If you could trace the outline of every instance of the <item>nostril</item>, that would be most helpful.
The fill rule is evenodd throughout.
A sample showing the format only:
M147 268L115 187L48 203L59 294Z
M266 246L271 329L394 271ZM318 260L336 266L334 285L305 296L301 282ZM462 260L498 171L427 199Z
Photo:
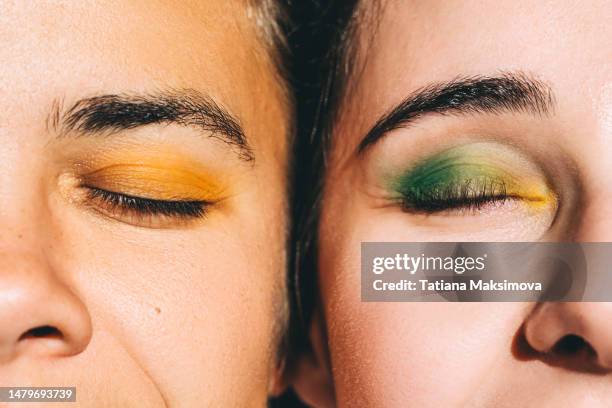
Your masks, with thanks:
M63 335L57 328L47 325L39 326L31 329L25 332L20 336L19 340L23 340L33 338L55 338L62 339Z
M563 337L558 341L549 353L543 356L543 360L548 362L552 365L566 368L575 371L595 373L606 373L610 371L598 362L598 356L596 351L589 342L582 337L574 334L570 334Z
M573 334L566 335L559 339L549 351L538 351L531 346L525 336L519 334L515 339L513 346L513 354L520 360L525 361L533 359L537 359L551 366L558 367L573 371L584 372L599 374L607 374L610 370L602 366L598 361L598 354L591 344L583 337Z
M585 353L586 355L593 356L596 354L594 350L589 343L579 336L572 334L565 336L558 341L555 345L552 350L553 353L562 356L570 356L575 355L581 353Z

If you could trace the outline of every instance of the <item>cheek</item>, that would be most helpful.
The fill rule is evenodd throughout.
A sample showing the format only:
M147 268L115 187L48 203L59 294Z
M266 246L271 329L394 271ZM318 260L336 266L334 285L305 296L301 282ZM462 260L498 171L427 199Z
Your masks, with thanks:
M84 297L94 325L94 339L104 332L106 337L114 339L113 347L94 350L121 365L132 368L131 378L133 382L153 382L167 399L191 406L198 406L206 394L206 404L224 405L228 398L265 398L269 369L272 361L277 298L280 294L276 286L281 269L278 254L267 248L255 246L262 233L256 226L211 216L207 225L193 229L169 230L148 230L97 219L75 212L63 215L58 227L65 232L58 235L57 246L53 252L58 269L71 276ZM111 371L99 374L102 381L114 388L114 375ZM258 333L245 341L244 333ZM240 395L235 395L235 389L244 390Z
M375 303L361 302L359 251L326 251L322 253L320 280L332 365L334 372L337 398L343 405L386 406L401 406L409 401L411 406L430 406L434 395L437 406L460 406L472 397L471 392L484 382L499 360L500 352L509 355L512 339L524 316L527 306L522 304L396 303ZM359 240L354 240L352 247L359 248Z
M409 241L428 240L426 234L420 238L410 229L385 220L384 216L372 216L367 209L360 209L355 199L349 205L337 200L330 194L322 215L320 232L319 281L328 333L329 345L338 401L347 406L359 404L366 406L402 406L409 400L411 406L430 406L433 395L440 406L460 406L471 398L471 392L486 380L493 366L498 363L500 351L508 354L512 339L528 308L527 304L441 303L370 303L361 301L360 260L360 246L362 241Z
M472 393L486 382L492 370L509 360L512 337L524 313L522 305L431 303L427 304L409 303L363 303L341 312L328 308L328 319L334 322L329 331L331 355L334 369L337 375L336 389L338 400L349 406L354 405L358 401L367 401L366 406L430 406L434 400L437 406L463 406L474 397Z

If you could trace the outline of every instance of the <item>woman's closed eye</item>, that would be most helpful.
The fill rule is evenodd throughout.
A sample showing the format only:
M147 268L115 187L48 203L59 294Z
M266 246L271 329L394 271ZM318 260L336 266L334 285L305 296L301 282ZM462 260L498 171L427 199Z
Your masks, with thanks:
M119 217L131 217L135 218L158 217L179 218L184 220L201 218L205 215L207 207L211 204L201 200L162 200L139 197L121 193L114 192L90 186L82 186L88 190L88 198L100 208L104 211Z
M511 203L524 205L533 210L550 210L556 207L556 197L541 173L526 170L527 166L517 161L515 155L506 148L498 147L488 143L477 143L453 148L434 155L419 162L407 171L392 179L390 187L403 210L413 213L436 214L441 213L450 214L454 212L463 215L473 215L483 211L494 211Z
M507 200L520 199L520 197L507 192L505 180L490 179L483 177L452 180L447 183L443 183L410 188L402 192L401 203L404 210L412 212L434 213L454 209L463 209L476 211L493 204L502 204Z
M82 203L88 208L113 220L132 225L151 228L172 228L192 225L205 218L214 205L228 197L225 185L218 177L195 170L178 162L164 162L148 160L141 160L140 162L124 163L119 162L101 166L78 176L78 188Z

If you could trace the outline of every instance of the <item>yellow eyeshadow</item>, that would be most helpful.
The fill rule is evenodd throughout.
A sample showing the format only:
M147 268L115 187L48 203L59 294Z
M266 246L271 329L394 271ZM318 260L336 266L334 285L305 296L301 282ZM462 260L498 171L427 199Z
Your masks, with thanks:
M557 198L553 191L544 183L540 180L519 179L506 183L506 193L510 196L520 197L531 209L542 209L545 207L556 207L557 203Z
M151 199L166 200L205 201L214 202L226 197L227 191L227 185L221 177L205 170L202 166L177 154L161 152L135 154L126 152L115 159L113 154L99 156L76 167L81 171L77 171L81 184L117 193Z

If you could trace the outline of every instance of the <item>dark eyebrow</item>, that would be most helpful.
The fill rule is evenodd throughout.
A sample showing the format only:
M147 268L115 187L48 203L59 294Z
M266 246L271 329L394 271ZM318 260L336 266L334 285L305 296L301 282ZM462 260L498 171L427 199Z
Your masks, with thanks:
M554 106L554 99L552 91L548 85L523 73L507 73L496 77L484 77L480 76L459 78L449 82L433 84L419 89L381 117L361 141L358 148L358 153L362 152L392 130L405 127L426 115L435 114L445 115L457 114L498 113L507 111L540 115L547 115Z
M194 126L210 132L210 136L225 142L238 149L240 159L246 161L254 161L254 155L239 121L212 99L194 90L181 90L142 95L114 94L98 96L79 100L70 109L62 113L59 103L55 103L49 121L54 128L64 134L70 131L85 133L113 132L132 129L152 124L177 124L183 126Z

